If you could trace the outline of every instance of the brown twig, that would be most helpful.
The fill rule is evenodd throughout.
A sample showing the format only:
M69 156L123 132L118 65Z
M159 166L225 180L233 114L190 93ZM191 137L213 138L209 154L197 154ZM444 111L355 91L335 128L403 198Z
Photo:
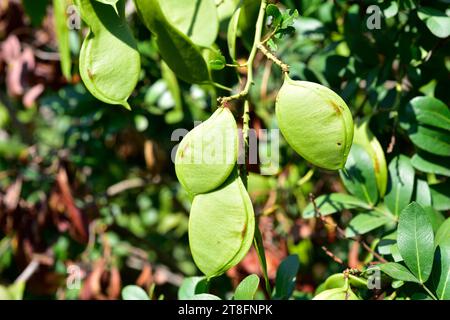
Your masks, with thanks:
M320 219L324 224L331 226L336 229L341 238L359 242L364 248L366 250L375 257L381 262L383 263L387 263L387 260L386 260L372 249L366 242L362 240L355 237L346 237L345 235L345 231L336 224L331 223L326 220L322 215L315 201L314 195L311 192L309 196L311 203L312 201L316 217Z
M289 73L289 65L283 62L278 58L263 45L264 44L259 43L257 46L258 49L270 60L280 67L283 73Z

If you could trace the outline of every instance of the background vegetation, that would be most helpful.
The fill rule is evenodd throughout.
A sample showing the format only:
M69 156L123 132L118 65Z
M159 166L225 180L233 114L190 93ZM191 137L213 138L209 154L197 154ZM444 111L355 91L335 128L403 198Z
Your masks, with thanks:
M172 132L178 128L192 129L195 121L204 120L216 109L216 98L226 92L177 80L161 61L154 39L136 15L132 2L127 4L128 21L138 42L142 65L139 82L130 101L132 111L101 103L87 92L78 73L78 58L85 27L69 32L70 63L68 80L61 71L53 3L43 0L0 0L0 284L0 297L5 289L21 298L23 288L8 287L18 278L27 280L23 295L24 299L118 299L124 286L135 283L151 293L151 297L173 299L184 296L178 290L184 278L199 275L190 255L187 235L189 199L175 177L171 153L178 141L171 141ZM400 154L411 177L403 208L414 200L428 209L435 233L450 211L450 118L448 114L450 70L448 0L430 1L399 0L381 1L354 1L284 0L276 3L281 10L296 8L290 33L270 44L276 55L289 65L291 78L313 81L330 87L346 101L358 123L367 119L370 130L379 142L390 168L386 195L393 191ZM394 215L393 222L363 222L365 226L378 224L377 230L357 230L352 234L342 234L357 213L369 210L342 201L324 218L313 218L311 198L333 193L350 193L358 198L359 187L350 184L343 173L329 172L313 168L282 141L279 173L272 176L261 176L257 165L249 166L249 187L265 246L269 277L274 282L279 263L289 255L297 256L300 264L292 297L296 299L310 299L326 278L349 268L363 270L369 265L382 261L402 261L402 256L393 257L390 241L399 213L384 199L387 211ZM250 91L251 125L255 129L276 128L274 101L282 80L280 69L258 52L255 61L255 84ZM244 277L253 273L262 275L254 248L241 263L210 284L210 292L226 299ZM383 289L359 293L366 299L380 299L393 295L405 298L430 298L416 284L397 283L392 287L390 278L383 279ZM237 47L238 62L245 63L254 30L254 6L258 11L259 1L248 0L248 23L241 26ZM221 26L216 45L227 58L227 27L238 0L216 0ZM215 81L231 87L238 85L238 76L245 76L245 68L214 70ZM366 8L376 3L383 12L380 29L368 30ZM419 117L420 103L439 109L440 116ZM383 197L376 185L372 185L368 202L381 203ZM68 266L78 265L82 279L79 287L66 284L76 283ZM355 170L378 170L369 163L356 159ZM236 102L231 107L237 118L243 106ZM419 96L428 97L432 100L412 100ZM262 288L256 297L265 298ZM363 186L370 178L357 182ZM312 216L303 217L308 209Z

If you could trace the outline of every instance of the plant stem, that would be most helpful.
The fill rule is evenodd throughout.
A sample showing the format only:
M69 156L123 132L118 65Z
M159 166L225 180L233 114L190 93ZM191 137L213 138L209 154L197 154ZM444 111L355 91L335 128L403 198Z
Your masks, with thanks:
M427 293L431 296L433 300L438 300L436 296L424 285L426 284L422 284L422 286Z
M289 66L278 58L263 45L264 44L259 43L257 46L258 49L270 60L280 67L283 73L288 73L289 71Z
M218 98L218 102L221 104L231 101L247 97L251 86L253 83L253 65L256 54L258 50L258 46L261 41L261 37L264 25L265 11L267 4L267 0L261 0L261 3L256 24L254 40L248 59L246 63L247 67L247 78L245 87L240 93L227 97ZM257 222L255 228L255 233L253 242L256 250L263 274L265 282L265 288L270 299L272 292L268 276L267 269L264 246L263 245L261 233ZM244 159L244 163L240 171L241 178L246 188L247 188L247 176L248 172L246 167L248 155L248 135L250 127L249 100L246 100L244 104L243 116L243 129Z
M245 97L248 95L250 88L253 83L253 64L258 48L259 43L260 44L261 40L262 30L264 25L265 11L267 4L267 0L262 0L261 3L257 19L254 40L247 62L247 77L246 84L243 90L237 94L227 97L222 97L218 99L220 104L233 100L237 100Z

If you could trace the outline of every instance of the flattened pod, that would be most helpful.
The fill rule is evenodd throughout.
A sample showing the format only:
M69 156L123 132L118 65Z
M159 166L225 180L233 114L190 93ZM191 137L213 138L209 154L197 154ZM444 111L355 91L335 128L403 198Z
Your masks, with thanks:
M209 193L197 195L194 199L192 205L189 220L189 242L193 259L200 270L209 278L220 275L241 261L248 251L252 243L255 227L255 221L253 207L249 196L240 178L234 173L221 188Z
M90 31L83 42L80 54L80 75L87 88L97 99L110 104L120 104L130 110L127 100L136 86L140 70L140 56L137 50L137 44L124 18L124 1L117 2L117 7L120 17L113 6L91 0L77 0L76 2L80 10L83 20L90 26Z
M175 161L175 168L178 179L184 188L191 194L197 194L211 191L219 187L230 175L234 167L237 160L238 150L238 136L236 122L230 110L222 107L217 109L209 119L196 127L187 134L181 142L177 150Z
M330 289L323 291L314 297L313 300L360 300L356 294L350 289L340 288L333 288L335 289Z
M284 83L278 94L276 104L276 114L280 130L291 147L306 160L319 167L331 170L336 170L344 167L353 139L353 120L349 109L344 101L334 92L328 88L319 84L305 81L294 81L286 75Z

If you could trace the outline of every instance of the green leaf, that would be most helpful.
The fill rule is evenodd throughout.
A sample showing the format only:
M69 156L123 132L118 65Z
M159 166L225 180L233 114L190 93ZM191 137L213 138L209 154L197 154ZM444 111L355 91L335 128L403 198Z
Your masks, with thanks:
M125 287L124 287L122 291L122 298L125 300L150 300L146 292L140 287L133 285L129 285Z
M432 97L426 97L420 96L412 99L408 104L407 109L411 108L414 114L417 121L422 124L432 126L446 130L450 130L450 110L442 101Z
M442 224L445 220L445 217L440 212L435 210L433 207L429 206L424 206L423 208L426 213L427 214L433 229L434 234L436 235L436 233ZM436 238L435 241L436 243Z
M259 285L259 278L256 274L252 274L243 279L236 289L235 292L234 296L234 300L253 300Z
M407 282L411 282L420 283L420 282L407 268L402 265L398 263L390 262L387 263L379 264L375 267L378 267L385 273L391 277L392 279L399 280Z
M372 207L365 202L353 196L347 194L339 193L333 193L326 195L322 195L315 199L315 202L322 216L330 215L336 212L339 212L345 209L352 209L356 208L370 210ZM303 212L303 218L312 218L315 216L315 212L313 203L309 203L305 208Z
M215 42L219 28L219 23L217 11L214 1L208 0L158 0L160 6L166 18L171 25L188 37L196 45L204 47L209 47Z
M450 177L450 169L448 165L450 158L441 157L424 152L420 151L412 157L411 162L414 168L420 171L424 172L431 173L448 176Z
M197 294L191 297L189 300L220 300L222 299L217 296L211 294L203 293L201 294Z
M181 300L186 300L192 297L197 294L206 293L208 289L208 283L206 278L204 277L186 277L188 278L184 278L178 290L178 299Z
M430 186L430 190L432 199L432 204L435 209L440 211L449 210L450 210L450 181Z
M438 246L445 241L446 241L446 239L450 237L450 218L447 218L441 225L437 231L435 237L435 244L436 248Z
M414 183L414 176L415 174L414 169L411 165L409 158L403 155L393 158L389 165L389 180L387 194L385 195L384 202L387 207L394 215L398 216L403 209L409 204L412 196Z
M140 16L149 30L155 35L160 54L166 63L179 78L189 83L205 84L211 82L208 67L200 51L188 37L169 23L161 9L158 0L135 0L135 4Z
M430 189L427 182L423 180L419 179L417 179L416 184L415 197L415 201L419 204L425 207L426 206L431 206L431 194Z
M395 231L387 235L382 238L381 239L378 244L377 247L378 252L383 255L391 255L391 246L395 244L396 244L397 234L397 232Z
M414 201L401 212L399 221L397 242L400 253L408 267L419 280L423 284L429 277L432 269L434 253L434 236L432 226L427 214L421 206Z
M450 18L443 12L433 8L427 7L421 7L418 11L418 15L421 20L425 22L429 30L436 36L440 38L447 38L450 34Z
M54 13L55 31L57 39L58 44L58 48L62 73L67 80L71 80L71 58L69 38L69 29L67 25L67 16L66 12L68 3L67 0L53 0L53 5Z
M447 230L447 233L444 240L440 242L438 248L440 255L440 276L438 284L436 291L438 299L443 300L450 300L450 231Z
M229 54L233 61L237 60L236 59L236 41L238 30L239 21L240 13L240 8L237 8L229 22L228 28L227 37L228 48Z
M368 152L361 146L357 144L353 144L345 165L345 170L340 170L340 176L347 190L356 197L365 201L371 205L375 205L378 199L378 192L375 172L372 160Z
M279 26L282 21L282 15L279 9L276 5L272 4L269 4L266 9L266 15L272 17L271 24L271 28L273 28L273 29Z
M277 271L275 285L275 290L273 294L273 299L289 299L295 287L296 278L299 267L299 261L297 255L290 255L282 261Z
M414 126L408 131L409 137L414 144L419 148L426 151L437 155L444 156L450 156L450 134L445 131L437 129L433 129L420 125Z
M357 235L361 235L378 228L392 221L392 220L382 213L375 211L370 211L372 212L361 213L352 219L349 224L345 231L345 236L350 238Z

